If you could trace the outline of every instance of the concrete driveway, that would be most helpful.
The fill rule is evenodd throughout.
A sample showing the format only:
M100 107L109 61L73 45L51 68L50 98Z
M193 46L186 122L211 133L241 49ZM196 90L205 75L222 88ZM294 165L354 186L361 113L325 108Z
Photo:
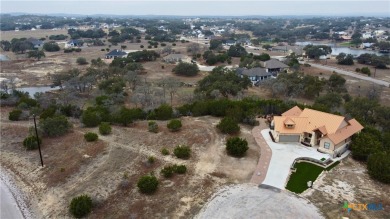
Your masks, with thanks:
M316 148L308 147L304 146L299 143L274 143L271 138L269 134L270 129L265 129L260 132L272 151L272 155L268 169L265 179L262 184L268 185L284 190L290 170L290 168L295 159L301 157L308 157L320 160L322 158L330 158L330 155L317 152Z

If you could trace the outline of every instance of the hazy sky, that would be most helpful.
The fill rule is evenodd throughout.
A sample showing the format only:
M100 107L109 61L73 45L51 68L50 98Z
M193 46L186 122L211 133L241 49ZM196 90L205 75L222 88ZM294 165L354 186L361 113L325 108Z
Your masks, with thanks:
M373 1L367 0L348 0L340 1L330 0L326 1L322 0L316 0L296 1L292 0L276 1L265 0L249 1L224 1L220 0L210 1L193 1L187 0L175 1L153 0L155 1L107 0L52 0L48 1L20 0L1 0L1 13L18 12L50 14L50 13L86 14L84 15L98 14L133 15L229 15L321 15L343 15L347 16L352 15L373 16L390 16L390 0Z

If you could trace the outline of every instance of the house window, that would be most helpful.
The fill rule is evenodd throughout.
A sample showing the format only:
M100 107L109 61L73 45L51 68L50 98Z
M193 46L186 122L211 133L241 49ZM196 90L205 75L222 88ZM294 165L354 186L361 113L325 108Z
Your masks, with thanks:
M329 142L325 142L324 144L324 148L327 149L331 148L330 147L330 143Z

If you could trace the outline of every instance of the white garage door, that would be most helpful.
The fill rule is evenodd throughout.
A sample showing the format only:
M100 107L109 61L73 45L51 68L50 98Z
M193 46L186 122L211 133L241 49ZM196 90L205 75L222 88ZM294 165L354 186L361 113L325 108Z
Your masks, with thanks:
M280 135L279 138L279 142L299 142L300 136L298 135Z

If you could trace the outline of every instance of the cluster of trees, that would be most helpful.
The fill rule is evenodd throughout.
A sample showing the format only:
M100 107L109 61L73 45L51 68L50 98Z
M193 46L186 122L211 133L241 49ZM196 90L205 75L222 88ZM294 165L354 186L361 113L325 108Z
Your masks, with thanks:
M340 53L336 58L338 64L345 65L352 65L354 64L353 57L351 54Z
M21 39L15 38L14 38L10 41L2 40L0 43L1 48L5 51L10 51L10 50L15 53L20 53L22 54L29 50L33 50L34 49L34 45L29 41L25 38L19 38Z
M43 49L48 52L55 52L60 50L60 48L58 44L53 41L52 42L48 42L43 45Z
M91 29L83 31L84 30L69 29L68 32L72 39L87 38L102 38L106 36L106 33L101 29L95 29L93 30Z
M322 45L306 45L303 50L305 50L307 56L312 59L319 59L321 56L325 56L331 53L332 51L331 47L330 46Z
M179 64L174 67L172 71L176 74L178 75L189 76L196 76L198 74L199 70L198 66L194 63L192 63L180 62Z
M366 54L361 54L361 55L357 57L357 62L361 64L371 65L376 67L377 68L381 69L385 69L388 67L385 65L389 65L390 63L390 58L387 56L378 56L374 54L364 53Z
M245 48L240 45L236 44L238 45L234 45L230 46L229 50L227 52L228 56L233 57L241 57L247 55L247 50L246 52Z
M265 53L263 53L260 55L254 55L251 53L249 54L241 57L239 67L244 67L250 69L250 68L261 67L260 61L265 61L270 60L270 58L269 54Z
M133 42L135 36L137 38L137 42L140 42L141 36L140 38L140 33L137 29L128 27L127 27L120 30L120 34L118 31L114 30L109 32L108 36L112 36L111 37L108 41L112 43L114 45L118 45L116 44L124 42L127 40L131 40L129 41Z
M68 38L68 36L63 34L58 34L60 35L51 35L49 36L49 40L64 40Z
M317 76L305 75L300 72L295 72L291 74L279 74L277 78L269 80L264 84L271 92L273 96L283 96L288 98L297 97L304 97L310 99L312 99L319 96L325 87L327 91L331 93L341 93L346 92L345 83L345 79L341 76L337 74L332 74L328 80L321 79Z
M221 66L213 69L213 71L207 76L198 82L198 85L195 90L194 93L201 96L208 98L213 98L235 96L240 92L245 89L253 85L252 84L248 77L241 77L234 72L236 71Z
M203 56L203 59L207 61L205 62L209 65L213 65L219 62L221 63L225 63L223 62L227 61L229 65L231 62L231 58L226 54L228 53L221 53L216 55L215 53L210 50L206 51L205 51L202 56Z

